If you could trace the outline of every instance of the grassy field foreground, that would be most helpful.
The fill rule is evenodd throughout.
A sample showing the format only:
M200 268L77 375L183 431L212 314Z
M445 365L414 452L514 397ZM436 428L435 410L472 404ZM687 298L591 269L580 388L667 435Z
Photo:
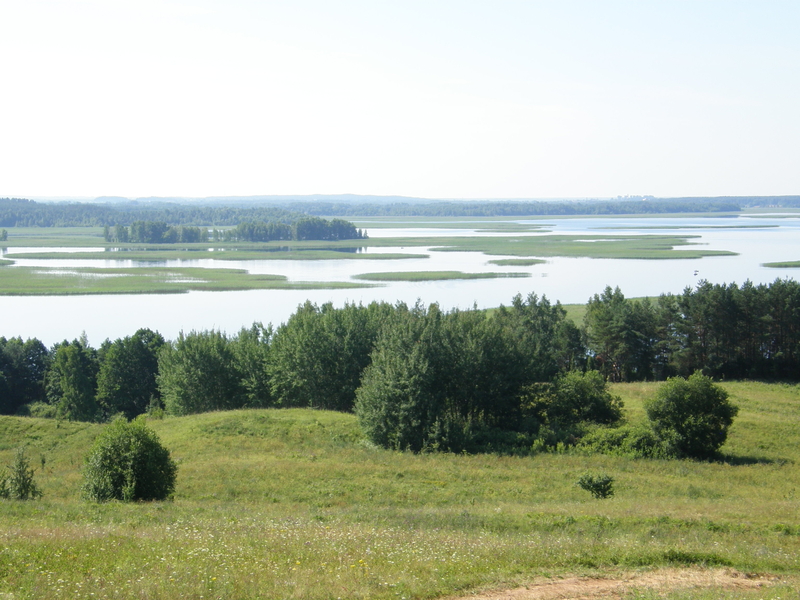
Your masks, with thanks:
M0 464L10 464L15 447L25 443L46 496L35 502L0 501L0 598L227 598L430 598L462 594L474 589L512 587L543 576L594 575L609 576L661 567L721 567L780 576L776 586L748 591L676 591L662 595L632 592L625 598L788 598L800 584L800 468L800 386L741 382L723 384L740 408L721 462L661 461L565 453L520 458L491 455L472 456L398 453L372 448L362 437L354 416L307 410L261 410L214 413L150 422L180 464L175 502L97 505L80 500L80 466L87 449L105 426L0 416ZM616 479L616 496L596 501L574 483L584 471L609 473ZM643 419L642 399L654 393L654 383L614 386L625 402L629 421Z

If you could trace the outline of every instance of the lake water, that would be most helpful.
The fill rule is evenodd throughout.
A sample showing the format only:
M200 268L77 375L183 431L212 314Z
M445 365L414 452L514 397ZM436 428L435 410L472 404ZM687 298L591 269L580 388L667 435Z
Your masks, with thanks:
M105 339L127 336L143 326L159 331L170 340L181 331L217 329L233 333L255 321L278 324L286 320L306 299L319 304L330 301L339 307L346 302L365 303L373 301L439 303L444 309L508 305L515 294L535 293L563 303L584 303L607 285L618 286L627 297L655 296L663 292L680 293L686 286L694 287L701 278L716 283L744 282L769 283L777 278L798 277L799 269L772 269L761 266L766 262L800 260L800 214L726 217L685 217L667 218L625 217L513 220L509 221L547 225L546 230L558 234L675 234L700 236L692 241L707 249L734 251L740 255L677 260L631 260L575 258L548 258L546 263L529 267L499 267L488 262L503 257L471 252L436 252L417 247L365 249L366 254L394 252L430 255L427 259L377 260L260 260L256 261L174 260L146 265L244 268L253 273L281 274L293 281L350 281L354 274L381 271L403 271L528 272L529 278L513 278L419 282L392 282L376 288L339 290L260 290L236 292L194 292L170 295L0 296L0 336L37 337L47 344L78 337L84 330L95 347ZM74 267L129 267L138 264L127 260L73 260L66 255L64 260L17 260L18 266ZM475 229L416 228L404 225L403 229L369 229L370 237L475 235ZM548 235L534 230L527 235ZM734 228L730 226L759 226L755 228ZM481 235L509 235L489 232ZM13 258L14 248L6 256ZM18 252L34 251L28 247Z

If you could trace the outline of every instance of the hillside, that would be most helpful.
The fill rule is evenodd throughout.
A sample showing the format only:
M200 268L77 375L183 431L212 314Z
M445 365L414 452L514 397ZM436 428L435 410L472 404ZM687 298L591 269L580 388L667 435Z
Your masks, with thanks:
M81 458L104 426L0 416L0 464L8 464L17 445L26 444L45 497L37 502L0 502L0 593L16 599L73 597L142 598L402 598L438 597L468 589L522 584L544 575L606 575L658 567L696 565L778 575L784 582L756 597L776 598L800 581L800 524L796 503L800 480L799 387L743 382L723 384L741 409L723 451L728 459L722 463L641 460L574 454L542 454L529 458L395 453L369 447L352 415L306 410L261 410L213 413L149 422L180 464L175 502L133 505L93 505L79 500ZM585 471L610 473L616 480L616 497L598 502L574 484ZM641 400L653 393L654 384L615 385L631 422L643 418ZM753 598L745 590L727 598Z

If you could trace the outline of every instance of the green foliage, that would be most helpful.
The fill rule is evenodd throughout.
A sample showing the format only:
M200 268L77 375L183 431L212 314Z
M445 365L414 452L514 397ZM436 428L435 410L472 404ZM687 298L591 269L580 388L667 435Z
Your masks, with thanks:
M235 229L222 232L215 229L215 237L231 241L235 240L255 242L266 242L276 240L292 240L292 229L288 224L279 222L261 222L245 222L239 223Z
M35 470L30 467L29 460L26 455L24 447L19 447L16 452L14 463L6 468L6 474L0 473L0 498L19 500L24 500L35 499L41 497L42 493L35 482L34 477Z
M273 333L271 325L265 327L260 323L255 323L249 328L242 328L237 337L233 339L231 343L237 366L242 376L242 385L246 397L245 406L250 407L266 407L272 404L268 372L270 355L270 346Z
M728 430L738 412L738 407L729 402L727 392L719 386L715 385L712 379L696 372L687 379L677 377L669 379L657 389L656 396L645 404L647 414L654 432L667 452L672 456L705 459L713 457L726 440Z
M585 319L588 344L593 356L593 365L612 381L629 381L665 378L676 373L685 376L697 370L716 377L735 378L773 378L796 379L800 357L796 349L800 343L800 282L778 279L769 285L755 285L748 281L741 285L700 282L695 289L688 288L679 296L664 294L654 304L647 300L626 300L619 289L607 287L603 294L594 296L587 305Z
M15 414L22 406L34 402L42 402L45 398L44 378L51 359L45 346L37 339L29 339L23 342L22 338L17 337L8 339L0 337L0 414Z
M539 298L536 294L531 293L524 299L520 294L514 298L510 307L500 307L493 315L499 325L505 329L512 344L518 348L519 359L524 362L523 368L528 379L535 382L550 381L562 370L569 370L583 367L585 351L580 332L574 324L566 318L566 311L558 302L553 306L546 297Z
M525 381L524 362L513 339L500 322L479 311L455 311L444 315L435 304L426 309L418 305L409 311L397 311L391 324L385 327L357 391L356 411L368 438L381 446L418 452L424 449L455 451L475 451L478 438L493 430L517 431L520 423L519 389Z
M637 301L626 300L619 288L606 287L601 295L595 294L587 304L584 320L586 327L589 346L593 353L595 366L609 381L631 381L652 379L655 374L659 340L659 311L648 299Z
M367 306L347 304L341 309L336 309L329 303L319 306L307 301L276 331L271 347L270 370L272 394L276 404L283 407L298 406L346 411L352 410L363 371L368 365L379 331L395 309L387 303L372 303Z
M85 459L83 471L84 481L82 489L85 498L99 502L112 500L131 501L165 500L174 493L177 467L169 452L161 443L157 435L148 427L143 418L129 422L123 419L116 419L97 439Z
M158 371L158 354L165 341L161 335L148 329L140 329L133 335L114 341L104 350L97 379L97 390L96 399L106 420L117 413L123 413L129 420L144 413L150 405L161 401L156 382L156 375Z
M621 419L623 404L620 398L612 395L607 389L605 379L596 371L583 372L571 371L556 378L554 382L535 385L527 388L528 393L523 400L526 404L526 415L553 429L565 430L582 423L613 424Z
M608 454L633 458L668 458L667 453L651 428L647 426L633 426L629 425L615 428L601 427L591 430L580 439L578 447L589 454Z
M332 240L355 239L365 237L361 231L356 229L352 223L339 219L330 220L309 216L298 219L292 224L292 238L297 241L308 240Z
M98 364L95 350L90 347L84 338L70 343L66 341L56 347L51 365L46 375L47 398L50 403L56 406L58 417L66 420L93 421L98 417L98 406L95 398Z
M35 402L22 406L16 413L21 416L29 416L38 418L55 419L59 418L58 410L57 406L44 402Z
M116 225L113 231L107 226L104 227L104 238L108 242L160 244L165 243L203 243L208 242L209 236L207 228L182 226L171 227L164 222L142 221L134 221L129 228L122 225Z
M599 499L611 498L614 494L613 486L614 478L606 474L593 475L588 473L581 476L577 481L577 485L583 489L590 492L594 498Z
M240 370L235 351L226 335L218 331L192 332L186 335L181 332L175 342L163 346L159 354L157 382L167 413L174 415L183 415L207 411L240 408L248 403L248 392L244 384L244 376Z

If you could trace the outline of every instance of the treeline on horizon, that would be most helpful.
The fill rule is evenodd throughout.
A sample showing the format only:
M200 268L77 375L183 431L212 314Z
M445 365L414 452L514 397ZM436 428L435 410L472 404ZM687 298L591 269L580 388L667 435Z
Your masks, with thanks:
M310 214L347 217L386 217L407 216L422 217L489 217L611 215L634 214L700 213L711 212L740 212L743 206L737 199L697 198L676 199L553 201L440 201L420 203L399 203L378 204L316 201L297 203L289 203L285 206L292 210L302 210ZM800 196L796 204L800 207Z
M0 199L0 227L114 227L118 225L128 227L137 221L164 222L171 226L235 226L244 222L276 222L290 225L298 220L308 217L307 213L274 206L240 207L225 205L155 204L133 202L126 204L77 203L46 203L23 199L6 199Z
M441 311L438 306L375 303L338 308L306 302L278 329L255 324L232 336L214 330L182 334L173 342L146 328L93 349L85 339L61 342L48 349L37 339L0 338L0 413L104 422L121 413L129 419L146 412L177 415L250 407L301 407L356 412L372 440L389 448L471 451L563 443L580 439L585 423L610 424L620 419L620 407L605 390L605 381L659 380L701 372L711 377L800 380L800 283L779 279L769 285L702 283L677 295L666 294L653 301L626 299L620 290L608 288L589 299L581 328L568 319L562 306L532 294L494 311L466 310Z
M319 200L297 201L266 201L256 206L243 200L241 205L199 200L192 204L174 202L80 203L70 202L46 203L14 198L0 198L0 227L130 226L137 221L164 222L171 226L234 226L246 222L275 222L289 225L309 215L335 217L413 216L448 217L574 216L581 215L650 214L705 212L738 212L748 206L800 207L800 196L775 197L661 198L564 201L485 201L357 202Z
M212 240L230 242L242 241L255 242L265 242L279 240L327 240L362 239L367 237L366 232L356 228L351 222L336 218L331 220L305 216L289 224L274 221L270 222L248 222L240 223L234 228L224 230L180 225L172 226L162 221L135 221L129 227L118 225L104 228L104 239L108 242L161 244L166 243L204 243Z

